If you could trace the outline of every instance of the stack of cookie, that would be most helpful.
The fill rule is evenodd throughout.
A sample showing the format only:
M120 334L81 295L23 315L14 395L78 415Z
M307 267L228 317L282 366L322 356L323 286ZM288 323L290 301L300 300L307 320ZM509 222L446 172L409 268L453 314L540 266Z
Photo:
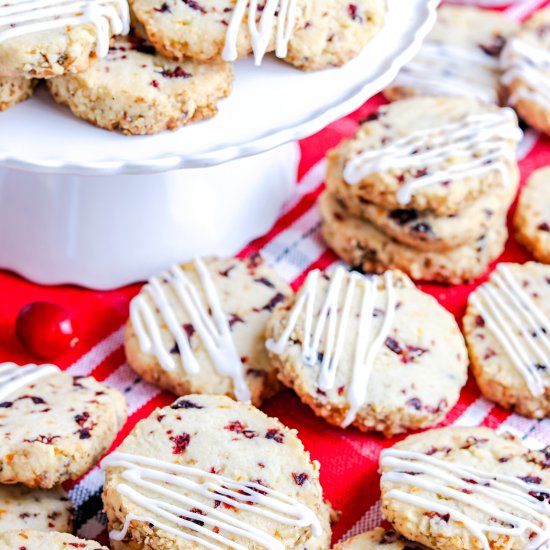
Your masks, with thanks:
M475 279L486 271L489 264L501 254L507 237L506 213L516 193L519 179L516 158L516 146L522 135L514 111L465 98L445 97L421 97L401 100L381 108L363 123L357 135L328 154L327 189L320 200L324 237L333 250L349 263L365 271L380 272L390 268L400 269L416 279L456 284Z

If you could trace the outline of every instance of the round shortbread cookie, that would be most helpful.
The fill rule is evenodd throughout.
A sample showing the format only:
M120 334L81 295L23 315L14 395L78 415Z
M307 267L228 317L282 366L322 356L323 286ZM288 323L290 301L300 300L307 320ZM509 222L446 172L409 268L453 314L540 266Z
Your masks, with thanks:
M487 282L471 294L463 324L471 359L473 372L484 396L506 408L510 408L523 415L535 418L542 418L550 416L550 302L550 266L530 262L524 265L514 264L500 264Z
M295 431L289 429L250 405L234 401L224 396L191 395L179 399L170 406L157 410L147 419L140 421L118 449L102 462L107 471L103 496L113 548L168 548L239 547L255 550L275 547L289 549L306 546L311 536L324 537L321 548L328 549L330 542L327 508L319 481L319 464L311 461Z
M464 340L455 319L432 297L418 290L408 277L398 271L387 271L383 277L366 277L339 266L333 273L310 272L299 293L277 306L268 326L268 347L272 359L279 370L279 378L319 415L332 424L342 427L353 425L364 431L377 430L388 436L437 424L456 403L467 378L468 356Z
M341 0L317 0L313 9L309 10L308 16L304 25L295 31L290 40L288 54L285 60L298 67L305 70L316 70L334 66L340 66L358 55L372 38L383 26L386 12L386 0L359 0L353 3L342 2Z
M420 550L426 547L409 542L394 531L388 531L382 528L377 528L372 531L360 534L344 541L346 542L334 545L333 550L413 550L415 549Z
M0 77L0 111L3 111L14 105L27 99L32 96L37 81L32 79L22 78L8 78Z
M124 397L117 391L97 382L92 378L74 377L51 365L17 367L14 363L2 363L0 367L0 440L2 444L0 452L0 483L10 484L19 483L36 488L49 489L67 480L75 479L87 472L110 446L126 418Z
M407 99L383 106L363 123L355 137L345 141L337 148L329 152L326 183L328 189L346 199L347 203L369 201L391 209L405 208L421 210L432 210L439 215L456 214L468 204L490 191L508 185L514 186L519 178L516 157L516 144L522 134L517 125L517 118L511 109L503 109L465 98L447 97L421 97Z
M45 78L80 72L87 69L97 57L106 55L111 37L129 31L129 14L126 0L97 0L91 8L87 0L40 0L21 2L17 0L5 0L0 7L0 76L7 77Z
M258 63L265 53L274 51L278 47L280 56L285 57L288 40L296 29L303 25L308 11L313 9L312 0L291 0L288 4L289 12L280 13L278 0L256 0L250 3L246 0L202 0L198 1L164 0L130 0L133 12L144 27L149 39L159 51L169 58L179 60L189 58L204 62L218 61L222 59L232 61L254 54ZM249 26L249 21L256 21L255 30L257 37L253 39ZM284 22L281 29L284 35L278 38L280 20L284 15ZM255 17L252 13L253 5L257 8Z
M109 51L108 55L83 73L55 78L48 81L49 88L56 102L68 105L75 115L107 130L120 130L127 134L154 134L168 129L175 130L184 125L214 116L217 112L217 101L229 95L232 86L233 74L230 65L226 63L200 64L189 60L178 62L171 61L157 54L152 46L136 37L124 37L116 40Z
M533 173L522 190L514 218L515 235L517 240L525 246L539 262L550 263L550 168L542 168Z
M0 485L0 532L11 530L53 531L70 533L72 529L72 504L66 492L60 488L47 491L31 489L21 485Z
M389 449L383 451L380 459L381 471L382 513L402 535L435 550L523 550L541 548L550 538L550 473L547 454L529 450L513 437L501 437L489 428L461 427L435 430L411 436Z
M548 83L550 79L550 10L542 9L534 14L528 21L524 23L514 37L509 40L501 56L501 62L504 72L502 80L507 89L508 95L508 103L515 108L521 118L533 127L550 135L550 93Z
M242 261L234 258L197 260L181 266L177 266L150 281L133 301L125 339L126 352L130 365L148 381L178 395L197 393L228 395L257 405L266 397L273 395L279 389L275 369L271 364L265 346L265 327L274 307L292 291L258 255Z
M440 216L431 211L421 211L413 209L388 209L371 202L364 201L347 203L344 198L338 197L339 205L353 216L366 219L387 235L404 244L425 252L443 252L478 240L492 228L496 220L500 221L510 205L517 192L517 185L511 185L487 193L468 205L458 213L446 216Z
M50 533L28 530L21 531L14 530L6 532L0 532L0 550L43 550L47 548L49 550L72 550L76 549L85 550L108 550L106 547L94 541L90 541L78 538L72 535L65 533L50 532Z
M349 215L328 192L320 197L319 203L322 220L322 233L329 246L348 263L366 272L382 272L388 269L399 269L417 280L436 281L453 284L474 280L486 272L490 263L499 257L503 250L508 235L504 217L495 221L494 225L484 236L473 243L466 244L445 252L424 252L410 247L394 240L366 221Z
M437 21L417 56L403 68L396 79L384 93L391 101L413 96L442 95L470 97L489 103L499 104L503 98L503 91L500 82L501 71L499 63L499 56L507 38L515 32L518 26L516 22L498 12L474 7L444 5L438 11Z

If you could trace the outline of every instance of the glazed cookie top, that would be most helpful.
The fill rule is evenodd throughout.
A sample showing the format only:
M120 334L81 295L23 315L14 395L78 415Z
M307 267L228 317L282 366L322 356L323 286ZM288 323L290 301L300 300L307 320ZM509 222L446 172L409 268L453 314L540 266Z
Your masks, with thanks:
M546 454L528 450L517 440L500 436L488 428L445 428L411 436L393 447L382 452L380 461L382 476L381 481L383 514L407 537L435 549L460 548L466 550L536 550L550 539L550 473Z
M329 164L336 163L336 169L329 167L327 182L329 188L339 183L330 180L338 177L338 165L342 170L341 176L346 185L357 186L357 193L364 193L375 202L391 208L398 208L404 205L420 209L434 208L439 214L451 213L489 189L498 186L511 185L516 173L516 144L521 138L522 134L517 125L517 118L511 109L494 107L464 98L429 97L403 100L382 107L363 124L355 137L343 143L329 158Z
M487 370L494 370L496 376L502 376L503 369L511 379L510 385L517 389L523 388L533 397L543 397L550 380L550 266L530 262L524 265L503 263L498 265L487 283L483 284L470 295L464 324L470 346L477 358L481 358Z
M502 80L505 85L510 86L511 93L508 99L509 105L516 105L519 101L524 100L535 104L546 110L550 110L550 97L548 90L550 79L550 10L542 9L533 15L508 42L502 53L501 63L505 71Z
M388 271L382 276L367 277L338 267L333 273L322 273L318 270L310 272L297 297L288 299L277 307L269 326L267 346L301 382L301 390L316 401L326 402L346 412L339 425L361 424L363 416L371 410L381 411L390 407L395 411L408 410L419 415L440 413L456 402L460 390L466 381L467 357L464 341L453 317L431 297L417 290L409 278L399 271Z
M490 103L499 103L499 85L500 75L499 56L508 36L516 30L517 24L498 12L471 7L447 5L439 8L437 22L422 47L420 52L400 73L392 85L412 90L423 95L457 95L469 97Z
M179 399L170 406L155 411L148 419L140 421L116 452L103 461L106 472L104 499L110 527L110 538L115 541L138 541L147 536L153 547L217 548L222 547L259 549L263 548L278 549L299 547L313 535L320 536L322 532L321 518L325 507L319 482L319 464L311 461L295 431L289 429L252 406L234 401L224 396L191 395Z
M9 531L0 533L0 550L43 550L46 548L49 550L73 550L76 548L83 550L109 550L95 541L89 541L81 539L65 533L48 533L29 530L23 531Z
M402 537L397 533L393 531L388 531L382 528L377 528L372 531L360 534L349 539L344 542L334 546L334 550L413 550L415 549L420 550L426 547L424 547L408 541Z
M176 265L159 276L153 277L130 305L129 338L137 339L141 353L153 358L155 363L167 372L178 373L187 380L192 393L210 393L229 394L242 401L256 400L262 389L264 372L270 369L264 344L265 327L273 308L292 291L258 255L245 260L233 259L197 259L181 266Z

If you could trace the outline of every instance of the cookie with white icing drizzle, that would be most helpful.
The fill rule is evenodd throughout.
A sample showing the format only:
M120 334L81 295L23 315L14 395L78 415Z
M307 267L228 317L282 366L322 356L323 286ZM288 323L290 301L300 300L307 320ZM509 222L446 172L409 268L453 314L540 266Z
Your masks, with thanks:
M76 116L108 130L120 130L127 134L154 134L168 129L175 130L184 125L214 116L217 112L217 102L228 95L232 89L233 75L231 66L224 62L208 64L199 63L189 60L178 62L169 60L157 53L149 43L137 37L130 36L117 38L113 43L107 56L82 73L58 77L47 81L50 91L57 102L68 105Z
M382 513L402 535L435 550L492 550L537 550L550 540L550 473L547 453L529 450L513 437L504 437L487 428L460 427L440 429L411 436L393 447L383 451L380 458L382 503Z
M89 550L109 550L97 542L78 538L70 534L53 532L49 533L32 530L11 530L13 531L0 532L0 550L12 550L16 549L23 550L43 550L47 548L49 550L70 550L74 549Z
M471 294L464 320L464 328L472 363L472 369L482 393L489 399L528 417L541 418L550 417L550 266L530 262L523 265L502 263L494 271L488 281Z
M363 123L355 136L328 153L327 189L347 198L348 202L370 201L390 209L405 208L432 210L439 215L455 214L467 205L492 189L515 185L518 179L516 156L516 145L522 134L517 125L517 119L512 109L496 107L465 98L447 97L421 97L402 100L382 107Z
M503 251L508 234L504 214L495 217L493 226L480 238L473 242L442 252L426 252L406 245L390 237L371 223L363 219L349 215L336 198L326 191L320 196L319 203L322 221L321 229L324 238L333 251L348 263L366 272L382 272L388 269L399 269L416 280L431 281L453 284L458 284L476 279L486 272L490 263L498 258Z
M398 76L384 93L391 100L402 99L406 97L442 95L470 97L487 103L500 104L503 98L503 90L500 82L501 70L499 62L499 56L507 38L517 30L517 23L498 12L471 7L445 5L438 10L437 22L423 44L419 54L401 70Z
M295 431L285 427L278 420L270 418L251 405L238 402L224 396L190 395L179 399L170 406L157 410L148 418L139 422L118 449L101 463L106 470L106 480L103 495L113 549L140 548L146 543L149 548L202 548L269 549L278 550L300 548L313 536L322 537L324 543L320 548L329 548L331 527L327 524L327 505L323 500L319 477L319 464L311 461Z
M546 9L541 9L532 16L508 42L501 55L501 63L504 73L502 77L502 82L506 87L508 95L508 102L528 124L550 135L550 11Z
M53 365L28 365L20 367L12 363L1 363L0 368L0 451L0 483L8 484L21 483L29 487L49 489L65 481L75 479L87 472L110 446L126 418L124 397L117 391L89 377L74 377L61 371Z
M107 54L111 37L116 35L128 33L129 27L129 12L127 0L5 0L0 6L0 76L10 77L47 78L58 75L76 73L87 69L94 60Z
M223 59L230 62L253 54L259 65L267 52L275 52L278 57L285 58L287 54L288 43L294 31L303 24L307 9L313 9L311 0L200 0L184 2L180 0L130 0L132 8L138 20L142 23L151 42L167 57L178 60L188 57L203 62L210 62Z
M537 170L532 173L522 190L514 217L515 238L530 251L538 261L550 264L550 168L546 167Z
M332 550L421 550L426 548L418 545L407 540L394 531L388 531L380 527L368 532L357 535L345 541L334 546Z
M454 318L431 297L418 290L406 275L398 271L389 271L380 276L367 277L339 266L333 273L311 272L297 295L278 305L269 324L267 347L283 382L290 387L318 414L334 425L345 427L352 425L364 430L381 431L387 436L413 429L431 426L440 421L458 400L460 391L466 381L467 353L463 338Z
M265 328L275 305L291 293L290 289L258 255L245 259L198 259L180 266L174 266L151 280L131 303L125 341L126 352L130 365L148 381L178 395L190 393L225 394L243 401L251 401L256 405L279 389L275 370L270 363L265 346Z
M315 0L313 8L309 10L305 24L295 31L290 39L286 61L304 70L317 70L332 66L341 66L358 55L372 38L383 27L386 11L386 0L358 0L352 3L344 2L340 0Z
M12 106L27 99L32 96L37 82L36 80L21 77L17 78L12 78L0 77L0 112L6 110Z

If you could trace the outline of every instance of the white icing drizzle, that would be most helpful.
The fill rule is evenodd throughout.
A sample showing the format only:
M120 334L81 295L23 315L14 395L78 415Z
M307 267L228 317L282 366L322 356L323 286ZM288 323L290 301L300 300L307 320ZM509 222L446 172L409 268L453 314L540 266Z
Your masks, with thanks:
M146 517L129 513L121 530L109 532L111 539L119 541L124 539L132 520L148 523L186 540L197 542L208 549L231 548L242 550L248 548L230 540L226 535L231 534L246 539L270 550L284 550L284 546L273 536L239 519L238 515L225 512L223 507L215 507L216 500L238 510L249 512L284 525L312 528L313 536L320 536L322 532L320 523L314 512L295 499L253 481L238 481L193 467L170 463L156 459L117 451L103 460L102 468L115 467L124 468L121 474L127 483L120 483L116 488L119 493L152 515ZM190 511L193 509L200 510L203 514ZM205 503L204 499L210 500L211 504ZM219 532L212 530L217 527ZM184 528L194 533L188 533Z
M275 55L280 58L286 58L288 51L288 45L294 29L296 14L296 0L267 0L262 10L258 0L236 0L231 19L228 26L222 58L227 61L234 61L238 58L237 42L240 29L244 19L247 18L249 31L252 42L255 64L260 65L267 51L272 37L275 24L277 24L276 45ZM257 12L261 10L261 15L257 24Z
M547 499L539 500L530 493L534 492L547 494L550 499L550 489L537 485L530 484L516 477L488 472L479 469L449 461L445 461L425 454L394 449L387 449L382 452L380 464L383 469L382 483L387 482L408 485L413 488L410 492L392 488L384 497L416 506L422 509L449 516L452 520L463 525L479 543L482 550L492 550L486 535L495 534L513 537L534 535L524 550L535 550L550 539L550 506ZM478 521L452 506L453 501L478 509L488 518L487 522ZM438 501L415 495L414 488L419 488L441 497Z
M500 264L488 282L478 288L475 294L471 294L471 303L480 314L488 328L503 348L514 365L522 375L531 393L536 396L544 395L547 384L545 373L550 369L550 321L514 278L508 266Z
M346 163L343 175L345 181L350 185L355 185L370 174L392 170L428 170L428 173L417 176L411 175L402 185L397 194L397 200L402 204L408 204L415 192L426 187L447 182L461 178L474 177L495 171L500 173L504 186L509 184L509 170L504 160L514 161L516 148L515 144L521 140L523 134L515 122L516 118L511 109L505 108L493 112L468 115L456 122L412 132L407 135L377 149L367 148ZM441 169L440 165L451 160L456 161Z
M516 105L521 100L531 101L550 111L550 108L550 62L550 53L543 49L516 38L509 40L501 56L501 62L504 73L502 77L503 84L509 86L517 80L521 81L516 90L508 99L509 105Z
M97 37L96 51L99 57L104 57L108 52L111 33L115 34L125 34L129 31L130 25L129 8L126 0L4 0L0 5L0 42L37 32L90 24L95 26Z
M480 50L436 42L429 41L424 43L418 55L408 64L399 73L392 86L407 87L419 89L433 95L446 95L471 97L489 103L499 103L498 91L500 70L498 60Z
M384 278L387 297L383 321L377 332L373 331L373 319L378 290L379 278L375 276L369 279L355 272L349 273L342 267L338 267L334 272L320 310L315 311L315 305L318 300L320 273L318 269L309 273L303 288L290 314L283 332L277 341L269 340L265 344L272 353L280 355L284 353L303 312L304 324L302 346L302 359L306 365L315 366L318 362L322 342L324 348L318 380L319 390L326 391L334 388L343 350L349 332L348 328L351 315L351 309L357 300L361 299L360 318L356 330L356 337L351 379L347 394L350 407L343 425L348 427L354 420L358 411L366 400L369 381L376 357L387 337L392 326L396 307L396 295L391 271L386 272ZM340 311L340 303L343 292L344 294L343 306ZM357 288L360 297L354 295Z
M53 365L40 365L30 364L23 366L19 366L14 363L2 363L0 366L0 402L2 402L11 395L20 389L33 384L44 378L50 374L54 374L60 372L59 368Z
M180 367L163 340L157 313L151 305L149 298L158 309L161 319L176 341L183 368L190 374L199 372L200 366L182 324L178 321L174 307L174 298L169 298L166 292L166 286L170 287L176 299L189 316L190 321L204 345L215 368L222 374L229 377L233 380L235 396L242 401L250 401L251 395L244 376L244 366L235 347L227 317L223 310L214 284L208 269L202 260L197 258L194 262L195 268L199 276L206 299L206 306L189 278L179 266L175 265L161 276L153 277L138 296L131 301L130 308L130 316L143 353L154 354L162 367L168 371L174 371Z

